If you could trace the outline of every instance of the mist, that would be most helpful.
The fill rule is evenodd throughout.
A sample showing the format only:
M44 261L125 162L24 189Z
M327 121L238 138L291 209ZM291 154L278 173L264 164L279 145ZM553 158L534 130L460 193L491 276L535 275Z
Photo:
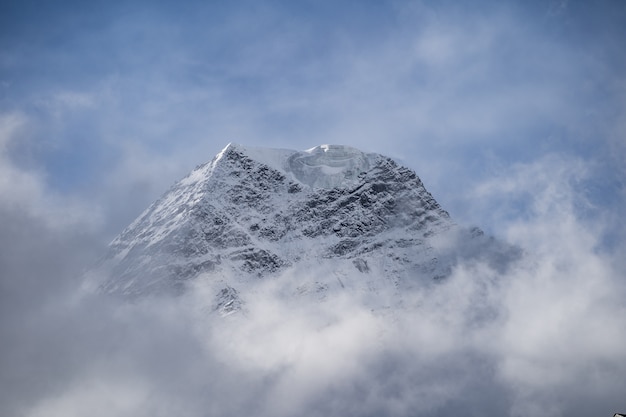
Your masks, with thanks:
M42 221L4 222L2 236L13 240L13 251L2 258L3 272L2 333L0 414L26 416L170 416L254 415L261 416L431 416L453 413L481 416L564 416L609 415L624 409L623 388L626 384L626 312L622 301L626 295L622 262L616 251L602 244L597 224L579 217L580 202L566 169L563 174L533 181L535 194L528 202L534 215L510 222L503 232L507 240L523 247L523 255L504 269L491 266L489 256L459 262L448 279L396 295L348 291L329 292L323 299L293 291L300 284L321 281L325 276L288 270L280 275L267 277L243 291L244 309L223 317L209 307L215 295L203 276L189 291L180 297L150 296L130 302L83 290L78 274L89 256L77 251L88 238L76 235L74 228L52 230ZM501 193L540 168L536 164L514 169L507 178L479 185L483 193ZM395 308L371 309L371 296L400 301ZM27 234L37 229L38 239ZM544 169L555 169L552 160ZM515 192L526 192L520 184Z
M450 413L479 416L607 416L626 411L626 277L626 69L624 47L626 9L622 0L474 3L395 0L376 2L166 2L108 2L31 4L25 1L0 3L0 416L317 416L437 416ZM243 310L223 318L209 307L215 295L206 275L181 297L148 297L128 302L86 290L82 276L106 252L106 244L173 183L195 165L206 162L229 142L304 150L323 143L343 144L391 156L415 171L438 202L461 226L474 226L519 249L522 256L501 269L490 254L458 262L448 278L401 294L336 291L321 299L295 292L302 281L311 285L327 277L288 269L245 290ZM398 304L393 308L371 309L375 297Z

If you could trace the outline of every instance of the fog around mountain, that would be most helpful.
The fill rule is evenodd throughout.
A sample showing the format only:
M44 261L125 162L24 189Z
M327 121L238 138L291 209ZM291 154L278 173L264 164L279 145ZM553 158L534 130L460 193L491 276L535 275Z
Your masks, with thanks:
M475 415L609 415L622 406L626 367L625 336L623 261L600 248L589 227L576 220L566 182L557 194L550 187L530 200L537 208L534 218L513 224L504 233L514 242L523 246L526 254L503 274L478 260L461 261L444 281L408 292L402 306L372 311L368 293L327 292L324 298L292 296L298 282L324 280L329 271L322 268L281 274L252 284L255 297L247 297L245 311L221 317L206 303L215 295L199 283L180 297L153 295L132 302L81 290L81 279L72 274L89 254L80 251L89 235L70 226L4 208L3 237L12 241L11 251L3 252L4 275L18 278L2 284L8 296L2 304L2 414L32 416L162 416L175 414L189 416L232 415L287 416L440 415L448 412ZM394 300L392 292L378 291L377 298ZM37 231L36 246L27 234Z
M450 411L471 415L554 416L607 416L626 411L624 374L626 245L626 53L626 4L622 0L472 1L393 0L367 1L161 1L0 1L0 416L319 415L439 415ZM320 301L314 290L288 303L284 292L299 280L322 281L311 269L256 282L257 297L246 297L245 311L214 320L212 290L202 286L180 298L157 296L129 303L84 292L82 276L107 252L107 244L170 186L232 141L249 146L304 150L323 143L341 144L392 157L418 174L430 193L462 228L480 227L486 235L524 250L524 259L503 272L471 259L457 264L446 281L410 295L399 315L369 308L373 300L333 294ZM355 281L363 274L351 265Z

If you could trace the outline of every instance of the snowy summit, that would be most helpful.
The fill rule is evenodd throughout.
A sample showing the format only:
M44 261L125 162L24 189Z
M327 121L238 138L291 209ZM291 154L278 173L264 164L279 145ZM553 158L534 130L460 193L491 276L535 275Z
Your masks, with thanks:
M216 294L215 308L223 313L232 312L245 303L246 290L254 281L294 273L301 277L293 294L323 298L327 291L352 291L375 294L380 291L391 291L399 295L408 288L427 285L447 277L460 258L491 253L489 261L501 267L515 254L514 250L487 237L478 229L464 229L456 225L430 194L413 171L384 156L341 145L321 145L305 151L245 147L237 144L230 144L209 162L198 167L176 184L142 214L110 244L109 252L90 274L104 292L130 297L154 293L181 293L193 285L204 285Z

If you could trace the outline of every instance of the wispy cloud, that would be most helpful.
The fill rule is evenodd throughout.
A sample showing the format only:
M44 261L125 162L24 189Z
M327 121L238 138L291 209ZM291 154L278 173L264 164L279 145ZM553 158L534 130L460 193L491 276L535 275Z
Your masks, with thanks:
M45 304L23 306L20 327L3 327L15 349L5 350L5 373L18 382L19 395L4 403L5 410L32 415L75 415L105 407L109 415L167 415L178 412L189 416L254 414L259 416L318 415L437 415L462 412L472 415L608 415L624 406L621 393L625 372L626 315L622 304L626 289L616 256L599 251L597 238L563 194L540 190L536 210L524 220L501 223L511 240L525 244L526 255L502 273L480 260L461 262L446 281L405 293L399 309L371 311L364 293L341 291L320 299L295 294L294 283L322 279L313 271L270 278L245 289L246 311L222 318L206 307L212 291L199 282L197 290L177 299L149 298L129 305L88 295L76 298L74 288L54 292ZM34 373L20 373L25 363L46 367L47 373L37 375L38 384L31 384ZM516 191L507 178L497 185L493 181L483 188L505 193ZM520 182L539 167L517 167ZM393 294L378 293L377 297L393 299ZM28 342L29 350L16 349Z
M625 61L622 49L624 8L615 1L593 5L565 2L464 6L460 4L399 1L375 5L271 4L232 8L218 5L102 6L94 13L87 9L49 7L39 15L11 4L1 16L0 116L0 341L0 415L105 415L440 415L447 412L480 415L607 415L624 408L624 321L625 221ZM373 314L359 299L345 294L319 304L286 302L275 286L259 288L263 296L250 299L248 316L232 317L208 325L198 299L156 300L122 307L78 292L80 271L103 245L173 182L233 140L253 145L304 149L322 143L342 143L395 156L416 170L444 207L460 222L473 222L527 250L525 261L503 274L480 262L461 263L446 283L414 294L402 315Z

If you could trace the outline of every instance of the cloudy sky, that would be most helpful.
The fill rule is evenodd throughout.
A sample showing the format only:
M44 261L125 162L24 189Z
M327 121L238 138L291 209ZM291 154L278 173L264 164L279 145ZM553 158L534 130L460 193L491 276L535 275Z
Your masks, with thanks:
M208 390L230 392L241 380L248 384L240 401L219 412L240 415L266 398L274 398L289 381L302 388L310 363L305 361L289 379L276 372L236 371L208 354L196 331L183 331L163 311L155 320L150 309L127 314L76 296L80 272L98 258L106 244L158 196L199 163L206 162L229 142L303 150L324 143L344 144L393 157L416 171L441 205L461 224L477 225L497 237L525 247L537 257L536 266L515 271L516 285L495 291L508 319L489 328L494 347L482 343L440 348L457 368L489 373L482 361L495 369L492 386L448 384L457 371L441 370L425 353L406 374L385 375L388 365L411 353L410 340L386 357L343 344L343 353L357 353L376 375L352 367L346 378L394 380L398 387L433 383L432 392L396 389L397 405L377 401L389 386L369 397L369 412L404 415L413 398L441 398L419 412L436 413L442 403L456 412L448 397L475 398L478 404L497 396L490 410L518 415L561 415L585 404L584 415L606 415L626 408L623 398L626 333L625 309L626 197L626 4L622 1L340 1L38 2L26 0L0 3L0 366L0 412L9 415L83 415L106 398L117 397L116 410L102 415L132 415L158 391L189 405L207 388L186 356L208 364L200 370L230 376ZM369 341L360 326L378 326L355 312L353 321L339 320L337 330L356 329L355 341ZM339 401L335 408L312 407L311 415L365 413ZM310 404L301 398L324 397L323 389L309 385L293 398L294 407ZM366 388L358 385L335 388L347 398L358 398ZM267 415L295 415L287 404L284 409L264 408ZM457 322L444 336L462 336L467 329ZM164 383L170 377L188 381L187 390ZM449 313L453 322L467 312L461 307ZM186 344L161 336L165 328ZM128 352L117 355L121 341L128 340ZM456 272L459 278L473 272L470 266ZM445 322L434 307L427 316ZM158 345L151 358L139 353ZM186 410L172 400L172 413ZM317 380L337 376L327 369ZM199 415L204 403L185 414ZM153 366L167 356L170 364ZM147 329L137 336L133 326ZM306 322L304 312L294 323ZM144 407L145 415L160 415Z

